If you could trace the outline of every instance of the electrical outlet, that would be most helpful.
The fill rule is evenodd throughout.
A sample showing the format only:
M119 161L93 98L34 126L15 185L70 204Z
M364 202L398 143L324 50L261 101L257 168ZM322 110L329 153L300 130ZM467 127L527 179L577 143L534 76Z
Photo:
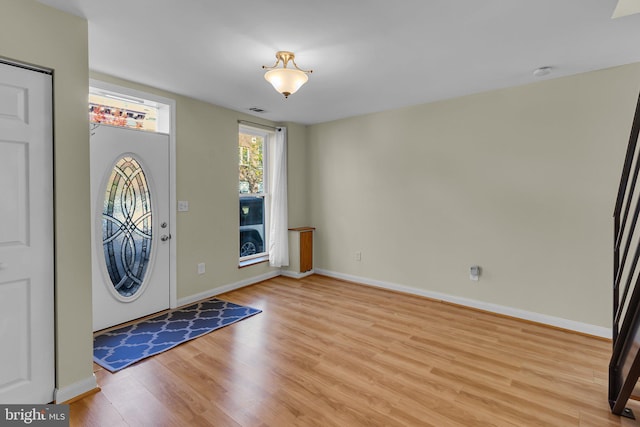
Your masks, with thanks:
M359 262L360 260L361 262L362 257L362 253L359 251L358 250L355 254L355 260Z
M478 281L481 273L481 267L476 265L470 267L470 280L474 281Z
M205 273L205 263L199 263L197 266L197 271L199 275L201 275Z

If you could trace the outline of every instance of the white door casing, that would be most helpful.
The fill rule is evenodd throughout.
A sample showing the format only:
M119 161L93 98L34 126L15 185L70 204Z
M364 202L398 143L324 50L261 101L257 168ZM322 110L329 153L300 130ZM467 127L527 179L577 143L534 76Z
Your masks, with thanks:
M19 403L47 403L53 401L55 384L53 204L52 80L49 74L0 63L0 341L0 404Z
M122 323L166 309L170 307L170 241L171 233L169 191L169 135L101 125L92 129L91 144L91 191L93 224L92 235L93 330L98 330ZM150 260L140 289L133 296L122 296L115 289L107 271L102 241L103 231L102 212L107 184L114 166L118 160L126 156L130 157L139 163L147 179L150 195L152 213L151 217L152 229Z

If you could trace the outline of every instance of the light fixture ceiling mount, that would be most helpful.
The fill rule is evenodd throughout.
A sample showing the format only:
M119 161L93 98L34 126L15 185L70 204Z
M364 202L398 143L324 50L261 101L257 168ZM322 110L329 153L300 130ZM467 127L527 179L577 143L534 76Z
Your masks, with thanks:
M297 91L302 85L308 81L308 75L314 70L304 70L299 68L295 62L295 57L294 53L287 51L279 51L275 54L277 61L272 67L262 66L263 69L270 70L265 73L265 79L271 83L274 88L286 98ZM286 68L290 61L295 68ZM278 64L282 62L282 67L278 69Z

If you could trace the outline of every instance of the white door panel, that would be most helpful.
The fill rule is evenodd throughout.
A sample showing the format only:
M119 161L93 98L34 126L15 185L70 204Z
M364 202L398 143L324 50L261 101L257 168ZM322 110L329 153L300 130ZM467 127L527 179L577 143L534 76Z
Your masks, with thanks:
M0 63L0 342L0 403L47 403L53 400L55 372L54 359L54 298L53 237L53 195L52 100L50 75Z
M92 233L93 311L93 330L98 330L122 323L169 308L170 300L169 139L168 135L101 125L92 130L91 145L91 185L94 225ZM114 176L116 181L110 181L116 163L123 158L130 159L122 162L122 170L118 169ZM134 190L148 187L149 193L137 194ZM108 186L113 195L105 201ZM143 172L130 172L139 165ZM121 185L123 190L112 190ZM113 214L104 214L105 209ZM148 257L148 265L143 266Z
M16 141L0 140L0 185L0 199L2 203L0 207L0 246L27 245L28 209L27 185L28 181L28 144L22 141Z

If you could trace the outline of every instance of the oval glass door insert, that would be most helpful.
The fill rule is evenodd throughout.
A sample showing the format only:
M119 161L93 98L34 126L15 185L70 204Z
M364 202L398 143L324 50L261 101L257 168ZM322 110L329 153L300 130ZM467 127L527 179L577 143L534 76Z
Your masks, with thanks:
M121 158L116 162L106 186L102 216L102 234L103 248L107 271L114 289L121 297L132 297L138 293L142 286L150 259L152 244L152 212L151 197L147 178L141 166L132 156L128 155Z

